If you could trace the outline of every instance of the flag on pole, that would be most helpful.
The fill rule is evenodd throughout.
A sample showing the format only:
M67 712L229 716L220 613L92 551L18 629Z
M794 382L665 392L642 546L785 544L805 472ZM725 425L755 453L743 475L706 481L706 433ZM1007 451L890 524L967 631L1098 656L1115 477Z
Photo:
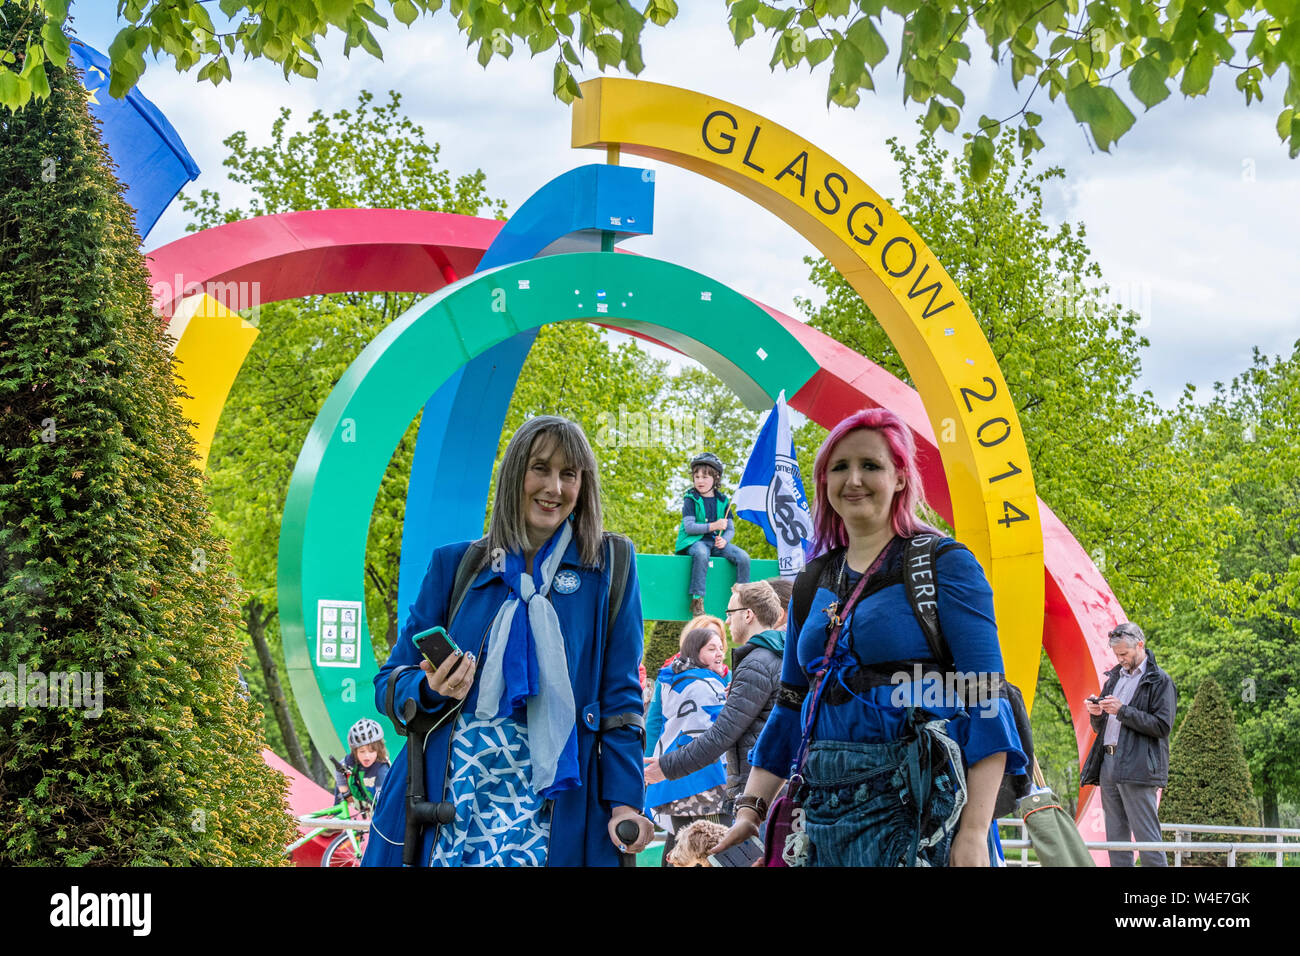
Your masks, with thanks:
M120 100L109 95L110 65L108 57L75 39L70 46L70 61L83 71L83 84L88 94L88 107L101 124L101 137L117 169L116 176L125 186L125 200L137 211L136 226L142 239L147 236L163 212L186 183L197 178L200 171L176 130L156 106L134 87Z
M768 541L777 548L781 576L794 576L803 568L812 532L812 520L803 486L793 443L784 391L782 391L759 432L733 500L737 515L761 527Z

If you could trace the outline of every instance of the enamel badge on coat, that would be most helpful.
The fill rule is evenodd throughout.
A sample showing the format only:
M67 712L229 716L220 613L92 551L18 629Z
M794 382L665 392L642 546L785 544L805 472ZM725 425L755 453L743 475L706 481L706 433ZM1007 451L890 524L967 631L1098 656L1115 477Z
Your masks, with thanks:
M570 594L575 592L580 587L580 577L575 571L569 570L561 570L554 578L553 586L555 591L562 594Z

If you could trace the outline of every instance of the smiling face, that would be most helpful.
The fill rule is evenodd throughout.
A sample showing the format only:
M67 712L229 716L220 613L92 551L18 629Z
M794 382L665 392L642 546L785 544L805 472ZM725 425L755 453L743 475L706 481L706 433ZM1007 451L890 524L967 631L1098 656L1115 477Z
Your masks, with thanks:
M693 485L696 491L703 496L712 493L714 486L714 479L711 470L704 466L697 466L693 471Z
M850 536L863 536L881 531L890 525L893 496L904 487L905 479L895 468L888 444L880 432L873 429L858 429L844 436L832 450L827 471L827 500L843 521Z
M724 665L725 655L723 643L720 637L715 634L699 652L699 662L702 667L713 670L720 673Z
M540 435L533 443L523 481L522 509L527 527L530 546L535 549L540 548L573 512L581 486L581 472L564 459L553 441Z

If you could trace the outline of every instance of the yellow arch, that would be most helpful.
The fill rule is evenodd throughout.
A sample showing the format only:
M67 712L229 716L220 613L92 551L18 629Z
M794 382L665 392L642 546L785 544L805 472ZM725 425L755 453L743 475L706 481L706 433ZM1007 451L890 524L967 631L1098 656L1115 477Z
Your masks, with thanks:
M1003 376L981 329L953 281L914 230L879 195L841 163L791 131L738 106L688 90L635 80L605 77L582 83L582 98L573 103L572 146L611 148L669 163L711 178L750 198L792 226L830 260L872 310L902 358L922 398L938 441L958 532L982 564L992 584L1006 671L1032 705L1042 641L1044 598L1043 542L1035 489L1023 433Z
M216 427L233 381L258 334L258 329L205 293L189 296L178 305L167 329L175 342L173 353L180 362L175 372L183 394L180 403L185 416L191 421L199 469L205 470Z

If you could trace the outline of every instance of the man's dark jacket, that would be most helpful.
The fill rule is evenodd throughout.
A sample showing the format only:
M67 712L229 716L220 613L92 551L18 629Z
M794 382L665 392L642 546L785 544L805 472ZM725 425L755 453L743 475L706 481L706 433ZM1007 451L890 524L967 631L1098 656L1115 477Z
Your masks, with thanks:
M1157 665L1153 653L1146 649L1146 667L1129 704L1122 706L1116 715L1121 727L1114 757L1113 780L1117 783L1164 787L1168 781L1169 752L1168 739L1174 722L1177 694L1171 677ZM1081 771L1081 785L1099 784L1103 753L1104 731L1109 714L1090 716L1091 725L1097 736ZM1107 679L1099 696L1104 697L1112 694L1123 667L1118 664L1107 673Z
M769 716L778 692L783 655L772 647L783 647L784 635L777 631L764 631L733 651L732 674L725 705L710 729L685 746L660 757L660 769L668 779L677 779L707 766L725 754L727 771L726 791L733 797L742 793L750 771L748 756Z

